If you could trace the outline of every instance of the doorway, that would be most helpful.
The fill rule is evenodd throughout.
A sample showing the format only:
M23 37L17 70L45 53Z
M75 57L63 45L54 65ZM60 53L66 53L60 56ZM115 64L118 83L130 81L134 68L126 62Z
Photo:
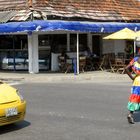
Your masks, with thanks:
M38 43L39 49L39 71L49 71L50 69L51 55L51 51L50 40L50 36L48 35L39 35L38 40L39 38L39 45Z
M97 55L95 56L100 56L101 54L101 36L99 35L92 35L92 50L93 54Z

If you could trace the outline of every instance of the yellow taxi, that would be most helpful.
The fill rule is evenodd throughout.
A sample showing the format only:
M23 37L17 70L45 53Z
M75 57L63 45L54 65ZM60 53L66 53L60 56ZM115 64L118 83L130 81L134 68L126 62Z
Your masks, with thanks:
M26 102L18 91L18 90L11 86L7 84L0 81L0 126L1 126L5 125L10 124L24 120L26 109Z

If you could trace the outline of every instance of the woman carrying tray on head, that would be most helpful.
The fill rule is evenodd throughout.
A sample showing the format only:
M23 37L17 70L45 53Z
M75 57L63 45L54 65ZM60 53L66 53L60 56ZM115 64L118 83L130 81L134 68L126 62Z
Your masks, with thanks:
M136 111L140 111L140 55L137 56L132 60L131 61L127 67L126 66L125 70L129 77L133 80L133 84L131 89L131 93L129 98L128 107L127 105L129 112L129 113L127 117L129 123L134 124L134 112ZM132 72L136 73L135 74L133 77ZM133 71L131 72L130 73L130 68Z

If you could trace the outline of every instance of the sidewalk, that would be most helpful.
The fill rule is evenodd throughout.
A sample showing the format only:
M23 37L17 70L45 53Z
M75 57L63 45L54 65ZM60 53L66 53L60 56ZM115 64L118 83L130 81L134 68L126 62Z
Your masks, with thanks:
M74 75L73 73L68 74L60 73L48 73L30 74L22 72L9 72L3 73L5 72L0 72L0 80L7 82L12 81L21 82L25 82L46 83L44 82L49 83L68 82L76 82L74 81L81 82L90 82L107 81L113 81L111 82L118 81L122 81L122 80L126 81L130 81L130 80L126 74L120 74L107 72L99 71L94 71L92 72L88 72L82 73L78 75Z

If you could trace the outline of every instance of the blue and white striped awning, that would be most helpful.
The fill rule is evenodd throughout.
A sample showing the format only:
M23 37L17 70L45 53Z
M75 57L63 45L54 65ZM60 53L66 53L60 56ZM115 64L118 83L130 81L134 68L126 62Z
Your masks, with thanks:
M0 34L11 33L26 32L30 32L47 31L67 31L84 32L102 33L112 33L120 30L124 28L128 28L135 31L139 31L140 29L140 23L130 23L112 22L89 22L71 21L56 21L38 20L34 20L36 21L18 22L12 22L8 23L0 24Z

